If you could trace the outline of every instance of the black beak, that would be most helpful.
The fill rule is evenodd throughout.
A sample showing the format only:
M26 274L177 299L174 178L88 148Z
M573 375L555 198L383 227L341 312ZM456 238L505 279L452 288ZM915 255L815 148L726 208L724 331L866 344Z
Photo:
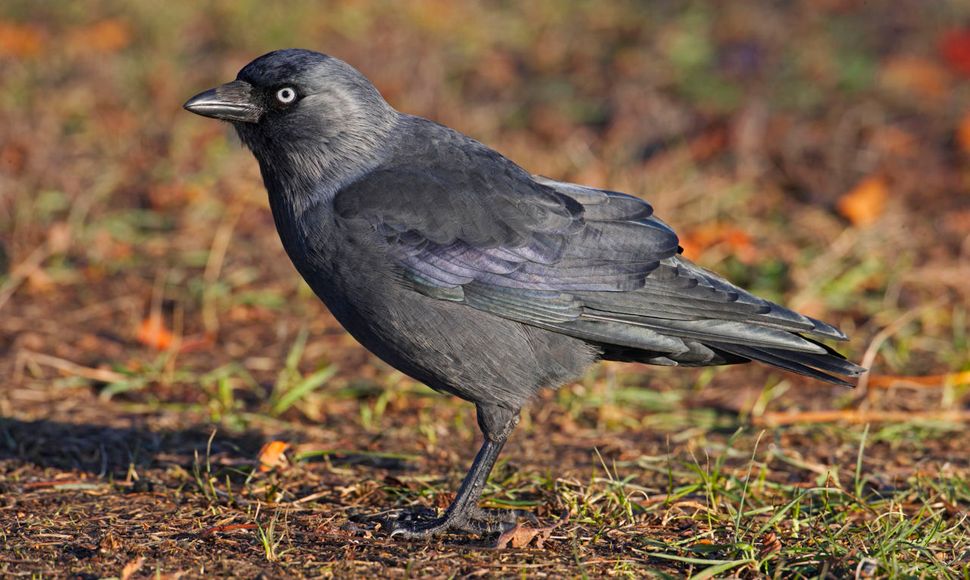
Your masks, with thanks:
M204 116L232 122L238 122L255 123L259 121L263 109L253 101L252 86L244 81L236 80L201 93L188 100L183 106L188 111Z

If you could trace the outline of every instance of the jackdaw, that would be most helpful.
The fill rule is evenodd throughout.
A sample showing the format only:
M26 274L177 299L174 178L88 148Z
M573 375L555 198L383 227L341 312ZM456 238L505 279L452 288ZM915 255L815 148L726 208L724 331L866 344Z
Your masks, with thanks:
M415 539L448 531L487 533L510 529L517 513L479 508L483 486L524 405L543 387L555 388L582 375L597 360L630 361L654 365L695 367L757 361L840 385L864 371L818 340L847 340L839 329L755 296L683 258L675 230L653 215L652 207L636 196L535 176L487 146L443 125L394 110L363 75L342 60L312 51L292 49L271 52L244 66L235 80L195 96L183 105L190 112L230 122L258 161L275 223L287 254L304 279L351 335L388 364L434 389L474 403L484 441L451 506L439 518L398 517L391 533Z

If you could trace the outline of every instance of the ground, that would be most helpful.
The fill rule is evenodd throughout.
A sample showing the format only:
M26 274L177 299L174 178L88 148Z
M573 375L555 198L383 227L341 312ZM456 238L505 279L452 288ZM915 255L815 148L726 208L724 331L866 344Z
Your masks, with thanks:
M255 1L167 4L163 13L151 2L40 3L12 0L0 6L0 381L0 575L7 577L596 577L967 577L970 573L970 368L967 285L970 274L970 12L962 2L825 2L480 3L464 1L290 3L285 7ZM458 127L540 174L639 194L679 231L688 256L758 293L839 325L852 339L835 347L873 370L854 391L755 366L694 370L607 363L529 406L485 490L485 505L533 510L540 521L500 538L445 537L422 543L387 538L384 521L403 510L447 506L479 443L472 406L431 391L381 363L346 336L289 265L277 239L255 163L225 126L180 110L187 97L232 77L252 57L288 45L331 52L360 68L397 108Z

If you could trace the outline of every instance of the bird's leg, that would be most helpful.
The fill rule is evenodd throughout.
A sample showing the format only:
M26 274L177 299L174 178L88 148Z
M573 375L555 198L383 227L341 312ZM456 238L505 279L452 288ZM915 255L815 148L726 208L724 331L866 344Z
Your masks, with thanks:
M484 441L457 493L456 498L441 517L426 521L404 521L400 519L394 523L391 535L407 538L426 538L449 530L481 534L504 531L515 524L516 513L509 510L485 510L477 506L486 481L505 443L519 420L518 411L492 405L477 404L478 422L484 436Z

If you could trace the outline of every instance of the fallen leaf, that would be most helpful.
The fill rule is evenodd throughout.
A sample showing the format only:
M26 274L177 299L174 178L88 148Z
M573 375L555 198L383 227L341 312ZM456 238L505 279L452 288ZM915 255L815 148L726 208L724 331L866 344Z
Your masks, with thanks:
M535 537L539 534L539 530L533 528L527 527L517 523L513 528L501 534L497 540L496 545L496 549L504 549L510 546L514 548L519 548L524 547L530 544Z
M866 226L876 221L884 212L888 194L888 188L884 179L877 176L871 176L864 179L837 201L837 208L839 213L849 220L854 226Z
M152 314L141 322L137 334L137 338L138 342L146 346L160 350L167 350L172 344L174 340L174 336L169 330L165 328L164 323L160 315Z
M708 250L717 246L725 246L728 251L738 257L741 262L748 264L757 261L758 256L756 248L750 235L742 229L714 222L689 231L681 238L681 245L684 249L684 256L695 259Z
M496 539L495 549L505 549L510 546L514 548L520 548L525 547L534 542L537 548L543 548L544 542L548 540L554 530L568 520L568 512L564 517L551 526L541 527L535 528L518 523L511 529L503 533Z
M259 452L258 459L260 464L259 469L262 472L267 472L274 468L283 466L287 462L283 453L288 447L288 443L276 439L265 444Z
M940 44L940 51L945 61L950 67L954 71L966 76L970 76L970 28L951 29L944 35Z
M8 56L22 58L36 55L42 50L43 38L41 31L36 27L18 23L0 22L0 56Z
M779 552L783 547L781 542L778 538L777 535L772 532L766 532L759 540L761 547L759 551L759 558L763 558L769 554Z

